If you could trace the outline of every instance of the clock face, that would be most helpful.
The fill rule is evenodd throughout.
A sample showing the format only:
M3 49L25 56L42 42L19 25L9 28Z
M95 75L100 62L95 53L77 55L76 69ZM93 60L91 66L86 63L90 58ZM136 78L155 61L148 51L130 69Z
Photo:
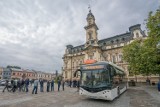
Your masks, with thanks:
M89 33L88 31L89 39L92 39L92 32L90 31Z
M88 20L89 25L92 24L92 19L90 17Z

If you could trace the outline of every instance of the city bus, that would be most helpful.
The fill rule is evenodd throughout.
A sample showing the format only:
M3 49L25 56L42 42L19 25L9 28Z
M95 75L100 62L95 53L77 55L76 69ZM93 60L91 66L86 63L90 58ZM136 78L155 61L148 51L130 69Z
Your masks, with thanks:
M86 63L82 65L81 64L80 69L77 70L75 75L79 74L80 76L80 85L79 94L90 98L107 100L111 100L111 101L117 97L125 91L127 90L127 80L126 75L123 69L114 64L110 62L104 61L98 62L95 60L88 60L84 62Z

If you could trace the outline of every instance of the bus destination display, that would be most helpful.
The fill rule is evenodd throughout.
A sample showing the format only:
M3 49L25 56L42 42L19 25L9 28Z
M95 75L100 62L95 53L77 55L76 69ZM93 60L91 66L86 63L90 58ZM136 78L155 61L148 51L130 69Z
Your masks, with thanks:
M104 65L96 65L92 66L83 66L82 68L83 70L96 69L103 69L104 67Z

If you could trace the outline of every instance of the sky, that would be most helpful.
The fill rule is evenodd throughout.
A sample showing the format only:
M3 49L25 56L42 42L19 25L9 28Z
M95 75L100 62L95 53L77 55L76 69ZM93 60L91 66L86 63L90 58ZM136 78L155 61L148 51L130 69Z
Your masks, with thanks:
M98 36L99 40L121 34L126 32L130 26L138 24L142 24L142 30L145 30L144 20L147 19L148 13L151 11L156 11L160 5L160 0L0 0L0 67L6 67L7 65L18 66L22 67L24 69L32 69L40 71L51 72L55 72L57 69L60 73L63 65L63 61L62 58L65 52L66 45L71 44L75 46L81 45L85 43L85 31L84 26L88 25L87 24L86 19L88 12L89 14L88 6L90 3L92 13L95 17L97 26L99 27Z

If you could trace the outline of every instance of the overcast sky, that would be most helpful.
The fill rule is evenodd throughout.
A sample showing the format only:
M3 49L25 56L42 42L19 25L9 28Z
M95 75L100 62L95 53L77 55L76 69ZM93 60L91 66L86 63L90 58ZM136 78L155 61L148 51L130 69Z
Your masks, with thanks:
M63 64L62 58L67 44L71 44L74 46L80 45L85 43L85 32L84 27L86 24L86 17L88 13L88 4L90 4L91 8L96 20L96 23L99 28L98 34L98 38L101 39L117 35L126 32L130 26L137 24L143 24L148 15L148 11L154 11L158 8L158 4L160 5L158 0L0 0L0 66L7 67L5 66L10 65L19 66L25 69L32 69L49 72L53 72L56 70L60 71Z

